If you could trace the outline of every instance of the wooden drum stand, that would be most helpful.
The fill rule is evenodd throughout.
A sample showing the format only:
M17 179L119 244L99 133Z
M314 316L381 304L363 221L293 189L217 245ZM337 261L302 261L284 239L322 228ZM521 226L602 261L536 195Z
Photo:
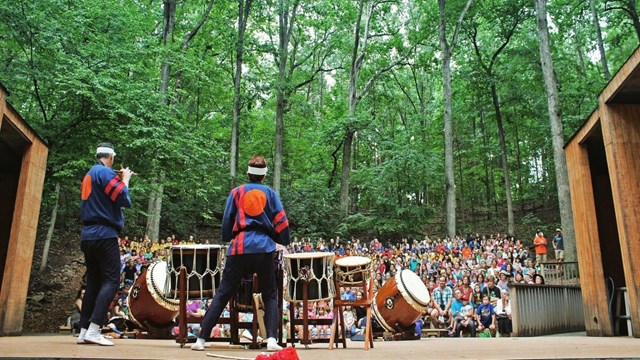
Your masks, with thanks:
M336 295L333 301L333 321L331 329L331 336L329 344L329 349L333 349L335 339L337 343L342 342L343 348L346 348L346 331L343 313L343 306L349 306L353 307L357 306L366 308L366 322L364 338L364 346L365 350L373 347L373 335L371 317L371 308L373 299L373 280L370 276L368 279L362 279L361 284L344 284L339 280L335 278ZM339 289L345 286L361 289L363 294L363 299L359 300L341 300ZM340 322L341 334L336 339L338 321Z
M234 345L240 345L239 329L251 329L253 336L249 348L254 349L259 349L262 345L257 342L257 338L259 323L261 319L258 319L258 303L254 300L250 310L254 314L251 322L242 322L238 320L239 306L237 301L238 293L231 298L230 314L230 318L220 317L217 324L226 324L230 325L230 337L208 338L209 334L205 334L207 341L222 342L228 342ZM176 338L176 342L183 348L187 340L187 323L202 323L203 317L195 317L187 316L186 306L187 304L187 293L186 289L187 277L185 266L180 268L178 289L179 299L179 333ZM282 293L283 273L282 266L276 267L276 286L278 305L278 325L277 340L280 345L284 345L283 341L282 326L282 318L283 298ZM253 273L253 280L252 291L254 294L259 292L259 285L257 275Z

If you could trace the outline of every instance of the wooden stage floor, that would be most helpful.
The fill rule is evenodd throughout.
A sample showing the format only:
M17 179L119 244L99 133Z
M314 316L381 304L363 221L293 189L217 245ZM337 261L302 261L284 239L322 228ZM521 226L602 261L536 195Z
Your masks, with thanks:
M375 348L367 351L363 350L363 342L347 342L347 349L328 350L326 343L311 344L307 349L300 345L295 346L300 360L388 360L403 359L407 360L430 359L524 359L579 358L583 359L618 358L640 358L640 339L628 337L588 337L581 333L550 336L521 338L428 338L412 341L378 341L374 343ZM115 347L103 347L92 345L77 345L72 335L40 335L36 336L0 337L0 359L15 358L50 359L84 358L89 359L216 359L205 354L210 353L242 358L253 359L260 354L260 350L231 350L217 348L223 344L215 343L216 348L209 348L203 352L192 351L186 346L182 348L172 340L142 340L126 339L114 340Z

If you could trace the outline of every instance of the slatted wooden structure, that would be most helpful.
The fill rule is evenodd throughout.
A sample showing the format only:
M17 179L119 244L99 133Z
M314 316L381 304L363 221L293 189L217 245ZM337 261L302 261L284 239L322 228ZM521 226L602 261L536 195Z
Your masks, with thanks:
M6 88L0 83L0 336L17 335L21 334L33 254L48 152L45 143L6 100L9 94Z
M621 292L613 290L626 287L628 294L627 315L631 320L633 336L640 337L640 48L638 48L600 94L598 107L565 146L570 181L576 238L576 244L580 273L586 331L590 336L630 335L625 327L616 326L620 314L626 312L618 304Z

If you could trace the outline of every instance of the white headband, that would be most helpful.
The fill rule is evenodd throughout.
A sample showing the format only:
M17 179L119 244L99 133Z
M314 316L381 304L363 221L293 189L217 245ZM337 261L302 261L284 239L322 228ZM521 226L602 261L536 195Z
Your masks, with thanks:
M96 151L96 155L99 154L110 154L114 156L116 155L114 149L107 147L98 147Z
M267 173L267 167L263 168L259 168L250 166L248 166L248 174L257 175L266 175Z

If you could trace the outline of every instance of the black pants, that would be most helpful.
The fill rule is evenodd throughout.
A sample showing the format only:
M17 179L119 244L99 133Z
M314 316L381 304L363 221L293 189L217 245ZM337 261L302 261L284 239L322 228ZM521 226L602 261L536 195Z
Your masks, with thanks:
M505 316L499 316L497 320L498 322L498 331L502 334L509 334L513 331L512 328L512 320Z
M241 255L227 256L220 286L217 290L210 306L207 310L202 322L201 337L205 339L209 338L212 330L219 319L222 312L229 301L236 291L244 276L256 273L258 278L260 289L265 306L265 312L264 319L267 332L267 337L271 337L275 338L277 334L278 318L277 289L275 279L275 273L272 253L261 253L257 254L245 254Z
M101 326L104 325L109 307L119 287L120 273L120 253L117 238L107 238L109 239L87 240L81 241L81 248L84 254L85 258L87 282L79 326L86 330L91 322Z

